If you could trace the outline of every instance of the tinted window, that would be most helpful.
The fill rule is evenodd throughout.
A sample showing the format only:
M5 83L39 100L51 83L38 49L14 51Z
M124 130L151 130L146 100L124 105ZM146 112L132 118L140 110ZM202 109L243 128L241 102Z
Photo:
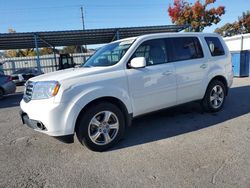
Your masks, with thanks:
M212 56L220 56L225 54L223 47L220 41L217 37L205 37L206 42L208 46Z
M199 41L198 38L194 37L177 37L179 38L174 38L168 39L172 41L171 49L169 49L171 55L170 59L172 60L170 61L176 61L187 60L191 59L202 58L203 56L203 52Z
M167 56L165 44L165 41L161 39L156 39L154 40L150 40L145 42L141 44L133 55L132 58L139 57L145 57L147 64L147 66L159 64L166 63L167 61Z

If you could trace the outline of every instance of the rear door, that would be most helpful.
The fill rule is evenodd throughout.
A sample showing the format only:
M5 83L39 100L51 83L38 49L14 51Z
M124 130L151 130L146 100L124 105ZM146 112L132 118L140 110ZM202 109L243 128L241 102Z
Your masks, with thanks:
M208 65L203 53L203 52L199 38L195 37L178 37L170 39L172 44L169 50L172 55L170 61L174 63L176 69L177 89L177 103L179 104L202 98L201 91L203 80L205 80L207 76Z

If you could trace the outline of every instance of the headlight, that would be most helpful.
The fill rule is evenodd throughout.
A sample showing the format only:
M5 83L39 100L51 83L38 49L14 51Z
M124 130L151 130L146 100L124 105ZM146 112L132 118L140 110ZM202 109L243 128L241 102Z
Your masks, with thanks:
M47 99L56 96L59 90L60 86L60 84L56 81L43 81L39 82L35 82L33 88L32 99L34 100L43 99Z

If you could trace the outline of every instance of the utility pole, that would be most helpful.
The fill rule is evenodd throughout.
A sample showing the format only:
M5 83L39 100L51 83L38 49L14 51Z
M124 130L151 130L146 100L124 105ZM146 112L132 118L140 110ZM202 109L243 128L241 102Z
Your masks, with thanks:
M81 12L82 26L83 30L85 30L84 16L83 11L83 7L81 6L80 8Z
M85 30L85 26L84 17L83 6L80 7L81 13L82 27L83 30ZM87 49L87 45L85 43L84 47L86 51ZM82 48L81 47L81 49L82 49ZM83 50L82 51L83 53Z

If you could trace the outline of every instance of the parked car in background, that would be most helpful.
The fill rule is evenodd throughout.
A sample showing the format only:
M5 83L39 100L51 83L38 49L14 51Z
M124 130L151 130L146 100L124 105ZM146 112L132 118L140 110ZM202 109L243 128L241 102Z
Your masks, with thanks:
M40 72L37 68L22 68L16 71L11 75L12 77L12 79L16 85L23 85L27 80L31 78L39 75L44 74L41 70Z
M5 75L1 73L0 74L0 99L2 99L4 95L15 93L16 87L15 83L12 81L12 77L10 76Z

